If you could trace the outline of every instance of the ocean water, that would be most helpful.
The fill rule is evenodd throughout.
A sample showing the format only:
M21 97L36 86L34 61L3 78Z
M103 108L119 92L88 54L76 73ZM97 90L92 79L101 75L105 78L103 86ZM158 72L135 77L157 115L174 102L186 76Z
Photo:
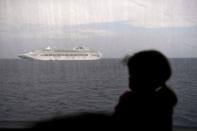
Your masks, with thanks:
M95 111L112 113L116 104L117 104L119 97L125 90L128 90L128 79L127 67L123 65L120 59L105 59L97 61L36 61L20 60L18 59L12 60L5 59L0 61L0 122L7 121L37 121L42 120L56 116L68 115L69 114L81 112L95 112ZM170 61L172 66L173 74L168 84L177 94L179 101L178 105L176 107L174 117L174 125L188 127L197 127L197 59L171 59Z

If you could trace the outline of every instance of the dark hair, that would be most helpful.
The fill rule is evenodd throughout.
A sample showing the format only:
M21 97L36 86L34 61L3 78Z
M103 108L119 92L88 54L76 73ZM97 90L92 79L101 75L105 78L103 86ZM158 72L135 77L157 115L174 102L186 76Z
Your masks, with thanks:
M170 78L171 74L171 70L170 65L166 57L161 53L155 50L144 50L146 51L142 51L135 54L128 59L128 63L127 63L129 71L129 76L130 74L131 79L137 80L143 83L143 82L150 85L156 85L156 87L165 85L165 82Z

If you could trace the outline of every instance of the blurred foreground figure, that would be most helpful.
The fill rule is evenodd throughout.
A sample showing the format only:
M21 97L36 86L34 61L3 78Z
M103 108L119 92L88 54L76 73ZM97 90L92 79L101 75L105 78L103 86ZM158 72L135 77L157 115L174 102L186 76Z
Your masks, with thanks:
M113 117L116 121L116 125L119 125L119 127L137 131L143 130L158 131L172 131L173 117L173 109L177 102L177 98L175 94L166 84L167 80L171 77L171 69L169 63L167 59L164 55L157 51L153 50L148 50L144 51L134 54L133 56L129 57L127 63L129 75L129 86L130 90L125 92L120 98L119 102L115 109Z

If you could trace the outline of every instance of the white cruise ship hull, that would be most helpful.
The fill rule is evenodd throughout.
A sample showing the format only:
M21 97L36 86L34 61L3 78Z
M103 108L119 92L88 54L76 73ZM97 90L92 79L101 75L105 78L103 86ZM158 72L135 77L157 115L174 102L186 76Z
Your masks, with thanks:
M25 59L39 60L47 60L45 61L50 60L63 60L61 61L66 60L97 60L101 58L96 57L88 57L84 58L80 57L33 57L35 58L31 57L26 57Z

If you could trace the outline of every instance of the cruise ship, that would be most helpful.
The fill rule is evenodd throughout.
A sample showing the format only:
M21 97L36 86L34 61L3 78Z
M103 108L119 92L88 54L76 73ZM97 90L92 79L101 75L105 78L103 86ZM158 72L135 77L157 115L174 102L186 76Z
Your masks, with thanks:
M50 47L47 47L47 48L40 50L36 50L32 52L26 53L18 56L21 58L25 59L42 60L99 60L102 56L103 55L99 52L92 49L87 48L83 47L78 47L71 49L54 49Z

